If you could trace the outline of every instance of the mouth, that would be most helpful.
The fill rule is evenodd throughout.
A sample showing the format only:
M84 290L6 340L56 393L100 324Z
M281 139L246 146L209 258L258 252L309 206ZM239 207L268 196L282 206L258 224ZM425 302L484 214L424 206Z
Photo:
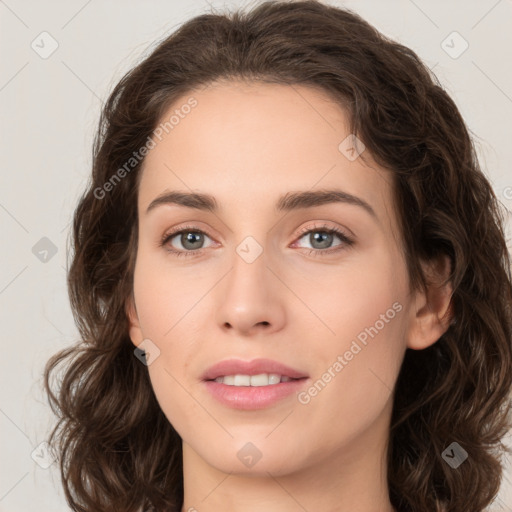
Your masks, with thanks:
M266 359L258 359L250 361L246 361L231 359L216 364L207 370L202 377L206 389L219 403L230 408L250 410L266 408L279 402L302 389L310 377L305 373L278 362Z

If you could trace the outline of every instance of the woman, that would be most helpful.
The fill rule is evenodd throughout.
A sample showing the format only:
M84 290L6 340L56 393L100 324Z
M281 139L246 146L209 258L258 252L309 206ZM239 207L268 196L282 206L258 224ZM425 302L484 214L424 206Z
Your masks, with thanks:
M185 23L118 83L104 107L95 144L92 179L75 212L73 230L74 252L69 274L70 298L82 342L52 357L44 372L51 406L60 419L49 440L56 443L68 504L79 511L260 511L482 511L497 496L502 472L499 449L511 425L508 400L512 381L512 280L499 203L479 167L467 128L453 101L410 49L389 40L354 13L315 1L262 3L250 12L199 16ZM69 358L58 394L49 389L50 373Z

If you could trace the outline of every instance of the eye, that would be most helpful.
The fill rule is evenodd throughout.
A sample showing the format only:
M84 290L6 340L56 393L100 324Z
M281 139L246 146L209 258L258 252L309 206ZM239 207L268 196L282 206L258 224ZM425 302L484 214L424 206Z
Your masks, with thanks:
M354 243L351 237L350 237L342 231L336 228L325 226L315 226L313 227L308 227L302 230L300 240L306 238L307 240L313 247L308 253L314 255L328 255L345 249ZM342 242L332 247L333 240L337 238Z
M185 226L178 230L176 230L165 234L162 239L160 245L166 248L169 252L173 253L177 256L189 256L191 252L195 253L202 252L203 247L201 247L204 242L205 235L208 239L209 238L203 231L194 226ZM177 250L172 248L170 243L175 237L181 246Z

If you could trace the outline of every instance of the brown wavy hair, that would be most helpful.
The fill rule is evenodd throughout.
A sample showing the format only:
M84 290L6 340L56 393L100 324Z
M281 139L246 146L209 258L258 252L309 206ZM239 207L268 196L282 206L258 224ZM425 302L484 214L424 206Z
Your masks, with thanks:
M501 441L510 429L510 392L512 384L512 278L504 231L504 210L479 166L472 138L455 104L431 72L412 50L385 37L354 12L312 1L266 1L245 12L203 14L192 18L160 43L117 84L104 105L94 143L92 177L80 199L73 218L71 264L68 271L68 292L81 341L54 355L44 367L45 387L52 410L59 418L48 439L58 457L66 499L74 511L180 511L183 503L183 487L181 439L156 402L146 367L135 356L129 335L126 302L131 295L137 243L137 193L143 159L101 199L98 192L150 137L162 116L178 97L219 80L231 79L314 86L328 93L349 113L351 132L359 136L377 163L390 172L411 289L428 285L420 263L446 254L451 261L452 309L455 321L434 345L422 351L407 349L395 390L388 454L388 481L391 502L399 512L481 512L498 494L502 476L502 453L510 451ZM455 470L446 463L441 454L454 441L468 452L468 459ZM51 390L50 376L64 360L67 364L57 392Z

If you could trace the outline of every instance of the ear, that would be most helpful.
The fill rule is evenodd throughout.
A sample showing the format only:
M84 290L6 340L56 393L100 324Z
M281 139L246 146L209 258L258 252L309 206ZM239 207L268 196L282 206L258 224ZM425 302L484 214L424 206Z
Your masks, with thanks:
M129 334L132 342L135 346L139 346L144 339L140 325L138 315L136 311L135 303L134 298L132 293L127 300L125 306L125 311L130 324L129 330Z
M428 284L426 292L422 290L416 292L407 334L407 347L416 350L422 350L434 344L448 329L453 318L453 306L451 300L453 292L452 283L448 282L442 287L442 282L446 280L450 274L450 259L446 254L423 265Z

